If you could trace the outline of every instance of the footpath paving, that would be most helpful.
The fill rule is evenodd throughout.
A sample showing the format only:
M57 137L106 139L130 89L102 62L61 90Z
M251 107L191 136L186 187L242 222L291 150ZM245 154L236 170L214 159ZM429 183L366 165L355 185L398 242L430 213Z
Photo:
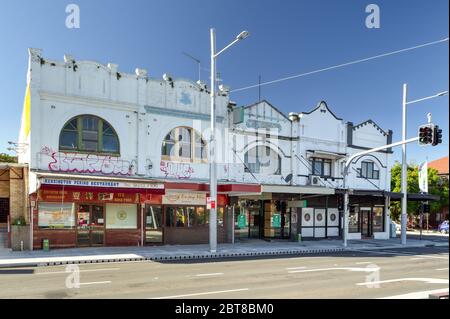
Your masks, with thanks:
M439 246L448 247L448 236L443 238L432 238L428 240L408 239L406 246L402 245L398 238L386 240L352 240L348 242L348 246L344 248L341 240L320 240L297 242L276 241L268 242L260 240L230 244L219 244L216 253L210 253L208 245L173 245L146 247L113 247L54 249L47 251L40 250L15 252L8 249L0 249L0 268L11 267L60 265L65 264L96 263L152 260L157 261L165 261L197 259L206 259L279 255L294 255L336 253L355 250L366 250L395 249Z

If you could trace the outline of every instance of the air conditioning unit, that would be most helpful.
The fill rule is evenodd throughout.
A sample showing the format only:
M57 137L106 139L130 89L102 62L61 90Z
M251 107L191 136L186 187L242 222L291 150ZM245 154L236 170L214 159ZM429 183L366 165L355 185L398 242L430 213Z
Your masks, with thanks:
M309 180L309 184L313 186L322 186L323 184L322 180L320 176L312 175L311 175Z

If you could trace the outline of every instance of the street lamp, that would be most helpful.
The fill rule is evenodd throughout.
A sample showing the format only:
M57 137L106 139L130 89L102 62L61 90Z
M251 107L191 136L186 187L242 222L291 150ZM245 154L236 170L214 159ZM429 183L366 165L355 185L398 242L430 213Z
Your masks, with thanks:
M210 252L215 253L217 249L217 212L216 208L217 202L217 179L216 172L215 143L215 124L216 120L215 107L216 83L216 60L218 56L236 43L248 37L250 32L244 31L237 35L235 40L218 52L216 54L216 39L215 28L210 28L211 50L211 91L210 95L211 99L211 133L209 147L210 182L210 195L212 203L210 210L209 223L209 234Z
M406 246L406 238L407 216L407 171L406 144L402 144L402 161L401 184L401 191L403 195L402 199L401 224L401 243ZM406 123L407 113L406 106L411 104L424 101L430 99L447 95L449 91L444 91L431 96L426 97L414 100L407 102L407 86L406 82L403 86L402 113L402 141L406 140Z

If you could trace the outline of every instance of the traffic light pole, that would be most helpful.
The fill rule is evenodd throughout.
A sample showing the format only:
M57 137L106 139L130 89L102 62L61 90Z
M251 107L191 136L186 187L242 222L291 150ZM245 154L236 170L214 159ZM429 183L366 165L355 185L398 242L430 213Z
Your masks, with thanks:
M402 145L402 159L401 182L401 191L403 195L401 202L401 241L402 245L406 245L406 240L407 218L407 160L406 153L407 149L406 143ZM407 128L407 85L406 82L403 86L402 112L402 140L406 140Z
M402 147L402 154L401 191L403 195L401 203L401 241L402 245L406 245L406 241L407 213L407 171L406 142ZM448 91L444 91L431 96L429 96L411 101L407 101L407 86L406 82L403 86L402 113L402 140L406 140L407 130L407 105L425 101L431 99L442 96L448 95Z

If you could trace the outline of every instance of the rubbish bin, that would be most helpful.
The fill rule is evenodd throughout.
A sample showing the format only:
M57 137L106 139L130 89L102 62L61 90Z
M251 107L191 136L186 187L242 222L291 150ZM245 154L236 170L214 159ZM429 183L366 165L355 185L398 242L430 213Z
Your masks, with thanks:
M49 239L43 239L42 244L43 250L45 251L49 251L50 246L49 245Z
M300 232L297 236L298 242L301 242L302 241L301 234Z

